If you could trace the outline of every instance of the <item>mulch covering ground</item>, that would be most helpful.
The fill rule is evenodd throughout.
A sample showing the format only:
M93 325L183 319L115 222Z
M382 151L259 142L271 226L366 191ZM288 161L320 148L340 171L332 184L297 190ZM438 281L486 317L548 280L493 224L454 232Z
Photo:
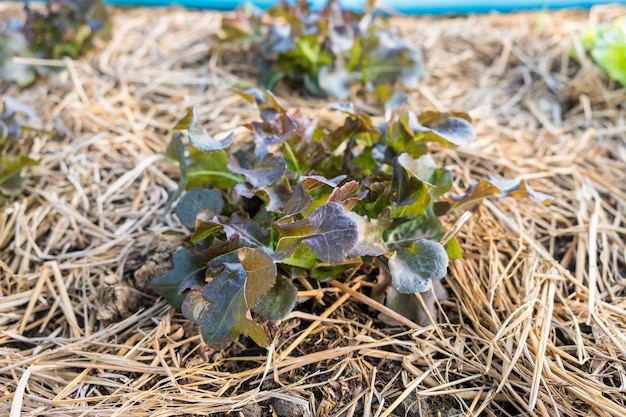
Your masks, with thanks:
M189 106L196 106L210 133L226 132L258 117L255 110L233 93L232 87L254 79L254 70L243 55L220 47L209 52L222 15L214 12L173 9L114 9L113 39L79 61L48 62L66 69L25 89L9 87L7 93L33 106L55 135L30 135L22 144L41 165L28 170L30 184L23 196L5 201L0 208L0 416L171 416L175 415L290 416L626 416L626 104L626 89L612 82L588 60L574 60L569 52L579 47L578 34L585 26L626 14L624 7L597 7L591 10L452 17L394 17L392 25L424 48L427 64L426 77L410 99L413 110L468 111L474 119L478 140L461 149L436 151L436 161L454 171L456 192L464 191L472 179L495 175L528 180L534 188L556 197L549 207L530 199L494 199L474 209L458 235L465 256L452 263L444 283L451 296L437 305L436 324L424 327L390 327L379 321L377 309L359 301L371 283L357 275L338 285L300 283L300 303L285 321L266 324L273 345L266 351L243 338L221 353L203 346L195 328L150 291L145 281L166 264L168 257L189 235L165 206L169 190L176 187L178 168L163 157L172 126ZM321 102L281 87L277 93L282 102L312 117L342 117ZM20 12L17 4L1 4L0 16ZM380 109L358 100L357 104L382 119Z

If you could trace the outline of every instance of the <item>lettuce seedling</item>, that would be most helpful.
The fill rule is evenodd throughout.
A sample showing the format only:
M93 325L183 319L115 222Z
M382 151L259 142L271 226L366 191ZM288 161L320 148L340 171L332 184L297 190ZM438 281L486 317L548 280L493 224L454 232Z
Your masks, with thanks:
M32 108L8 96L2 95L0 101L0 201L7 197L18 195L24 190L26 183L26 179L22 177L21 172L26 168L37 165L39 163L25 155L12 155L7 152L11 144L17 142L22 136L24 130L34 130L27 125L23 119L24 115L32 120L37 120L37 116Z
M226 42L240 41L244 43L244 48L254 54L254 62L260 70L261 84L271 89L281 79L303 88L308 93L314 96L344 99L350 95L350 88L354 85L362 85L371 91L375 91L379 98L385 101L391 96L397 83L414 88L423 76L424 68L421 49L388 29L386 22L380 14L376 14L372 4L367 5L364 13L342 9L337 0L330 0L325 7L318 11L312 11L306 0L299 0L294 5L284 2L264 11L251 7L237 10L234 17L224 18L220 39Z
M264 100L260 93L242 95L259 105L260 121L248 124L249 136L236 139L232 134L218 141L201 126L194 108L177 123L166 157L179 163L181 176L175 197L187 190L174 208L182 224L191 230L190 245L174 254L174 268L153 280L153 288L192 321L199 323L203 340L214 349L224 348L240 334L248 335L261 346L267 346L269 340L250 312L270 321L283 318L295 307L297 291L292 277L303 276L318 280L337 279L360 268L365 271L383 267L390 273L393 292L407 294L429 291L432 281L445 277L449 259L460 257L460 248L454 238L444 246L440 241L445 230L438 216L476 203L486 197L511 194L528 195L531 191L526 183L492 180L479 182L464 196L448 195L453 181L451 171L438 167L428 150L431 144L452 148L474 141L474 130L467 114L428 112L419 116L405 108L397 109L383 126L375 126L370 117L348 105L333 105L334 109L346 114L345 120L341 126L324 125L308 119L297 111L286 111L270 92ZM186 153L181 130L186 130L192 148ZM402 297L388 297L389 308L401 310L394 302Z
M611 78L619 82L622 86L626 87L626 17L620 17L609 25L601 25L594 28L588 28L581 34L581 38L584 48L588 50L596 64L602 68Z

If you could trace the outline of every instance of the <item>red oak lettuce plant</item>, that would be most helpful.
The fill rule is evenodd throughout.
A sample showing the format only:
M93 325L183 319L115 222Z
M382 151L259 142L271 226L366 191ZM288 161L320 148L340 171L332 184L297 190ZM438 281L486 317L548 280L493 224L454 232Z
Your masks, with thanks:
M0 22L0 81L4 80L17 83L21 85L27 85L33 82L37 74L46 74L46 68L16 63L12 62L14 57L32 57L48 59L59 59L65 57L75 59L91 47L95 38L106 39L110 34L110 16L102 0L51 0L46 4L44 14L31 8L26 4L26 19L25 23L13 22Z
M265 11L251 7L237 10L234 17L223 19L221 39L228 42L241 41L245 45L244 49L254 56L255 64L260 70L261 84L271 89L278 80L284 79L305 89L309 94L322 97L329 96L340 99L348 98L352 85L364 85L385 101L392 95L396 82L414 88L422 77L424 70L421 49L388 29L383 16L375 13L373 5L369 3L364 13L342 9L337 1L330 0L324 8L318 11L311 10L306 0L300 0L294 5L283 2Z
M153 280L153 288L192 321L199 323L203 340L214 348L224 348L240 334L248 335L259 345L268 346L267 337L250 312L270 321L283 318L295 307L297 291L291 280L296 276L322 280L339 278L357 269L384 268L391 276L390 288L395 294L423 292L431 289L431 281L444 278L449 258L461 256L458 244L453 238L444 246L440 242L444 232L439 216L490 196L511 193L528 194L527 184L518 182L507 184L502 188L492 181L480 181L465 195L444 197L450 190L453 178L449 170L437 167L429 152L429 144L436 143L444 147L464 145L474 140L474 131L467 114L427 112L419 116L407 109L396 110L386 124L376 127L367 114L357 111L350 105L330 105L347 115L342 126L325 126L308 119L297 111L287 112L269 92L264 100L259 93L243 94L258 103L261 120L246 125L250 133L248 140L230 135L222 140L215 140L200 124L194 108L178 123L167 153L168 158L179 162L181 174L179 186L174 199L187 190L176 206L176 213L182 223L192 231L191 246L173 254L174 268ZM180 130L187 130L191 149L186 153Z

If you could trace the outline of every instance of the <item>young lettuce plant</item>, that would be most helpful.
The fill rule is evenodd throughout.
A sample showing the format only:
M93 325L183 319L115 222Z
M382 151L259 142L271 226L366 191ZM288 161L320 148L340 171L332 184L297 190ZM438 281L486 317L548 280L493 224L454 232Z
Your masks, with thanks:
M385 102L391 95L397 83L414 88L423 76L424 68L421 49L388 29L383 17L375 13L373 4L368 4L364 13L344 10L336 0L330 0L324 8L318 11L312 11L306 0L298 0L294 6L284 1L265 11L251 7L237 10L234 17L224 19L220 39L227 42L240 41L254 56L255 63L261 70L261 83L270 89L281 79L304 88L306 92L315 96L345 99L350 95L350 86L363 85Z
M267 347L269 340L250 312L270 321L283 318L295 307L297 291L292 278L302 276L320 280L337 279L359 268L365 271L381 268L390 274L390 292L410 294L431 290L431 281L445 277L449 258L461 256L458 244L453 238L444 246L440 242L444 232L439 216L490 196L511 193L527 196L529 188L525 183L507 183L504 190L496 182L480 181L464 196L443 197L450 190L453 178L450 171L438 167L428 151L431 142L446 147L465 145L474 139L474 130L466 114L428 112L419 116L407 109L396 110L384 126L376 128L367 114L357 111L350 105L333 105L334 109L347 114L342 126L323 126L302 116L298 111L287 112L270 92L264 100L260 94L243 94L259 105L261 121L248 123L249 139L232 136L216 141L200 124L194 108L178 123L167 153L167 157L179 163L181 175L175 198L187 190L176 206L176 213L182 224L192 230L190 246L173 254L174 268L153 280L153 288L192 321L199 323L203 340L214 349L224 348L241 334L249 336L259 345ZM191 149L186 153L180 130L187 130ZM388 297L389 307L402 311L402 306L392 304L399 297Z
M594 61L613 79L619 82L622 86L626 87L626 17L620 17L614 21L611 25L603 25L593 28L588 28L582 33L581 37L583 45L590 53Z

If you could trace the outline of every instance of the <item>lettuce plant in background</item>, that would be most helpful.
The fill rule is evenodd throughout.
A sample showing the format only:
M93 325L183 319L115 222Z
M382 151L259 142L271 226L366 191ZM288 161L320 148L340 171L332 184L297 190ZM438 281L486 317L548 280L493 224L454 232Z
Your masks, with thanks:
M24 35L20 32L16 22L0 22L0 83L4 80L10 82L14 82L21 86L30 85L35 79L36 75L34 69L29 65L14 63L13 57L32 57L32 53L28 47L28 41Z
M433 281L445 277L449 259L460 257L460 247L454 238L442 245L444 229L439 217L451 211L472 205L489 196L524 195L546 196L533 192L524 181L479 181L463 196L448 195L454 178L449 170L438 167L429 150L432 145L452 147L468 144L474 140L474 130L466 114L429 112L419 115L405 108L397 109L383 126L376 126L367 114L358 111L350 104L333 104L332 109L346 113L345 121L339 126L309 120L297 111L289 111L282 107L271 93L250 92L242 95L259 106L260 120L247 125L249 137L235 139L232 133L221 140L215 140L201 125L196 111L192 108L177 125L166 155L179 164L181 175L174 199L188 190L176 204L176 213L182 224L191 230L190 245L173 254L174 268L153 280L152 287L192 321L199 323L203 340L212 348L223 349L240 334L248 335L259 345L268 346L268 338L250 312L270 321L283 318L295 307L297 290L292 281L297 277L321 280L339 279L357 272L382 276L374 291L387 306L399 312L407 311L404 298L398 295L429 291ZM186 130L192 148L186 152L180 130Z
M613 79L619 82L622 86L626 87L626 17L619 17L611 24L606 24L591 28L587 28L581 35L581 39L584 46L598 66L599 66Z
M255 63L260 70L261 84L270 89L280 80L284 80L303 89L314 96L342 99L349 97L351 86L363 85L370 91L374 91L382 101L386 101L392 94L397 83L414 88L423 76L424 69L421 48L405 40L389 29L383 16L375 13L373 3L366 5L364 13L344 10L336 0L330 0L324 8L314 12L305 0L300 0L294 5L284 2L264 11L250 6L236 11L234 17L224 18L220 39L226 42L243 41L245 51L252 53Z
M32 121L37 121L38 119L33 109L27 105L16 100L9 96L4 95L0 97L0 202L6 198L20 194L24 189L26 185L26 180L22 175L22 171L26 168L37 165L39 163L25 155L21 154L14 155L11 151L18 146L16 144L22 137L25 130L36 130L29 127L23 119L25 117Z
M43 13L25 4L26 18L24 22L0 22L0 81L14 82L20 85L27 85L33 82L37 74L43 74L47 72L46 67L21 64L13 62L13 57L32 57L48 59L59 59L64 57L77 58L91 47L95 39L107 39L110 33L110 17L102 0L50 0L45 6Z

